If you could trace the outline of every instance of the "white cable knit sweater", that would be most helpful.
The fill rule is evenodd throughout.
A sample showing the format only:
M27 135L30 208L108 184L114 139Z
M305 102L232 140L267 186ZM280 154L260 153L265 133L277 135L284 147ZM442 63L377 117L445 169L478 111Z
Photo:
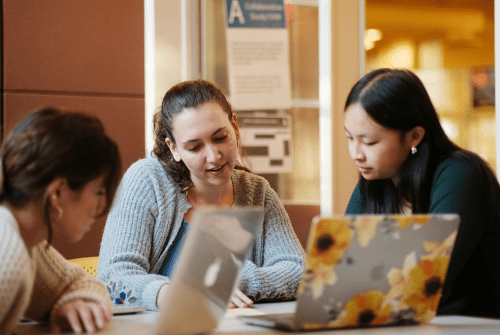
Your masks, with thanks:
M106 284L115 301L122 301L126 304L144 305L150 310L156 310L156 298L159 290L169 279L159 274L162 265L182 222L185 213L191 206L179 188L170 181L165 170L156 158L147 158L138 161L131 166L123 177L114 205L108 217L102 241L99 260L98 277ZM265 209L265 218L260 224L252 252L244 264L240 281L238 287L254 301L265 300L292 300L296 295L304 264L304 252L294 232L287 214L276 193L264 178L239 170L234 170L232 178L235 195L234 207L257 206Z
M48 321L52 310L67 302L78 298L107 303L111 308L111 302L104 286L95 278L84 271L80 266L72 264L65 259L52 247L48 247L46 242L41 243L29 251L21 237L18 224L11 212L5 206L0 206L0 334L10 334L23 316L38 321Z

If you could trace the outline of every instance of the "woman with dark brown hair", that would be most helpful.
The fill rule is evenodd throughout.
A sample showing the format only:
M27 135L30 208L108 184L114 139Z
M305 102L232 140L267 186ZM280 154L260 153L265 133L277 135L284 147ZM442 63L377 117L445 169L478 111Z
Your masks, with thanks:
M255 206L264 208L265 214L263 222L258 222L259 227L253 251L243 265L241 279L231 301L230 307L245 307L255 301L268 300L288 300L295 297L304 262L304 253L294 232L287 214L277 195L266 180L249 172L240 162L240 138L236 115L220 90L208 81L196 80L181 83L171 88L164 96L161 111L155 115L155 157L138 161L127 171L122 182L120 195L108 218L101 246L98 276L119 294L126 291L124 302L143 305L153 311L160 305L168 288L169 279L175 265L178 251L188 230L193 211L201 206L238 207ZM118 286L127 290L116 290ZM120 297L116 296L116 301L121 302Z
M81 239L98 217L106 215L110 207L119 181L121 164L117 146L105 133L101 122L95 117L80 113L59 111L54 109L42 109L30 114L18 123L1 145L0 183L0 334L9 334L23 316L35 320L50 320L53 332L70 328L75 332L93 332L104 327L112 316L110 300L104 285L80 267L65 260L50 244L53 235L68 242L75 242Z

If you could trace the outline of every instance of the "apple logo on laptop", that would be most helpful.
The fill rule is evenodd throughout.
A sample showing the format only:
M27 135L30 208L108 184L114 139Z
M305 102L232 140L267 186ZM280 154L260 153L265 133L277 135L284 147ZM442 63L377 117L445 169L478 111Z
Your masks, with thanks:
M217 280L218 275L221 268L222 260L220 257L217 257L215 261L211 264L209 266L205 274L204 280L204 284L206 287L210 287L214 285Z

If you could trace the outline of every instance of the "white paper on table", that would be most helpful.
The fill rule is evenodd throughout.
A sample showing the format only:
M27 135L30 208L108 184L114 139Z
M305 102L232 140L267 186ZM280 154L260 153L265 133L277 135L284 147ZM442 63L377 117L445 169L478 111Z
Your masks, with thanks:
M234 318L238 316L243 316L262 315L266 313L262 312L257 309L253 308L249 307L251 308L238 308L228 309L226 313L226 317Z

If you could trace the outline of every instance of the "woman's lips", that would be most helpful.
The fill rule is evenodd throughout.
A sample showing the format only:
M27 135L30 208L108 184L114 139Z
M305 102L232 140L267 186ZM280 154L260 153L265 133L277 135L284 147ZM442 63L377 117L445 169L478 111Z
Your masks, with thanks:
M358 166L358 170L362 173L365 173L371 170L371 168L363 167Z
M226 163L218 167L212 168L213 169L209 169L205 170L208 172L215 173L221 173L219 172L223 171L227 164L227 161Z

